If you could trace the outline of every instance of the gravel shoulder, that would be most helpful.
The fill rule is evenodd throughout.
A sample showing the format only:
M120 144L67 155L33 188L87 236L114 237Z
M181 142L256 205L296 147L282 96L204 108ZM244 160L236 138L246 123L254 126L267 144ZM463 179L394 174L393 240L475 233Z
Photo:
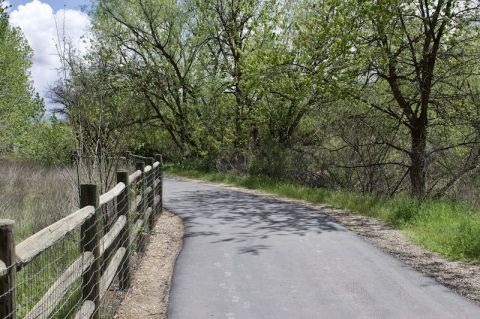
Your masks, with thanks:
M321 204L314 204L301 200L292 199L265 192L243 188L221 183L213 183L189 178L174 176L176 179L194 182L212 186L216 186L250 194L259 195L282 200L286 202L295 203L319 210L323 213L334 219L362 238L382 251L394 256L418 271L434 279L438 282L459 294L477 303L480 303L480 266L460 261L451 261L437 254L430 252L408 240L400 231L381 221L376 219L364 216L348 211Z
M182 240L184 233L184 227L181 219L170 212L164 210L157 221L145 254L133 278L132 284L117 312L115 318L124 319L135 319L146 318L165 319L167 316L168 297L174 265L182 246Z

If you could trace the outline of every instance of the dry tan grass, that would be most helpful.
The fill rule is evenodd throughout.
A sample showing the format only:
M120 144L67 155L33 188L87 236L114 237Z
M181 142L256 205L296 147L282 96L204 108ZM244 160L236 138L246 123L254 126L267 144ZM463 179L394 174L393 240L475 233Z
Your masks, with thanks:
M74 211L78 201L77 187L75 181L75 173L72 169L56 167L47 168L33 162L20 161L0 160L0 218L6 218L15 220L15 231L17 240L23 239L58 220Z

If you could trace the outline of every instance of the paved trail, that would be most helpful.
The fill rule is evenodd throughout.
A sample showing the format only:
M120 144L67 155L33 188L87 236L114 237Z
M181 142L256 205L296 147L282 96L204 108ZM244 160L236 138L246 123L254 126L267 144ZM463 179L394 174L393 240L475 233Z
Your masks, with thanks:
M214 318L237 319L318 319L400 318L405 319L422 318L443 319L480 318L480 307L459 296L367 243L342 226L317 211L300 205L203 184L167 178L165 182L165 207L183 218L186 225L184 247L176 263L170 298L169 319L203 319Z

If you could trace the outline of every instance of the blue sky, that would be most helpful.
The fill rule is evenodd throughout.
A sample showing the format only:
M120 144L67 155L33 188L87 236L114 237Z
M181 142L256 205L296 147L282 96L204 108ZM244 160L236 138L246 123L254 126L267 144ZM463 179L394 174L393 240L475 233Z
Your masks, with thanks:
M46 3L50 5L54 10L58 10L64 8L64 6L68 9L79 9L83 6L86 5L90 5L91 0L68 0L64 1L54 0L44 0L43 3ZM31 0L9 0L9 2L12 6L12 9L17 9L15 8L19 5L24 4L31 2Z

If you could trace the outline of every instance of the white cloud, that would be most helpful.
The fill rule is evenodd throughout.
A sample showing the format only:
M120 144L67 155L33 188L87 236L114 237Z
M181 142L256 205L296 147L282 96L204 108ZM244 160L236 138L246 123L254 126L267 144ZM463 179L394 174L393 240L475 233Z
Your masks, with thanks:
M59 74L58 70L61 65L56 44L64 38L68 39L73 46L83 53L87 52L87 46L81 36L87 36L90 28L90 21L88 15L78 10L62 9L55 12L51 6L38 0L34 0L24 5L21 5L10 13L10 21L13 26L20 27L33 50L33 64L31 72L32 77L36 90L43 96L45 96L49 87L59 78Z

